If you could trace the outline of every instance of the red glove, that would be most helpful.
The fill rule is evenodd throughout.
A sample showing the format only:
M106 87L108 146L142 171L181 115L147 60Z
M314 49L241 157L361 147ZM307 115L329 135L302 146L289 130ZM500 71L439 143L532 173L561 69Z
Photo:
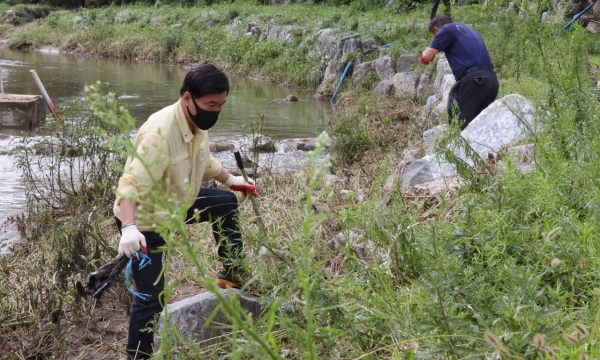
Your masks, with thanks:
M248 179L248 183L247 184L242 176L235 176L231 175L227 181L224 184L234 191L238 191L242 192L244 197L247 197L248 193L253 194L251 195L258 198L258 194L255 188L255 184L252 179Z
M423 56L423 53L420 58L421 63L424 65L429 65L430 63L430 62L425 60Z

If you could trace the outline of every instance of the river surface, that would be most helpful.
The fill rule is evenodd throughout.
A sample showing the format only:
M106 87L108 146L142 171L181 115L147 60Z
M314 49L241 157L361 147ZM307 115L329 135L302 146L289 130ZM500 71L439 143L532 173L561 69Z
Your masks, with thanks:
M185 68L156 63L103 59L48 52L18 52L0 48L0 63L4 93L21 94L40 94L29 70L35 69L54 104L58 107L64 102L84 96L84 87L100 81L116 85L121 97L128 105L129 110L139 126L154 112L177 101L181 84L187 72ZM267 84L259 81L230 76L230 92L217 124L210 131L211 141L234 139L249 134L248 125L261 123L260 118L264 117L261 127L262 133L280 140L295 138L314 137L323 131L331 109L328 102L314 100L311 93L292 90ZM15 169L13 159L5 153L12 147L10 139L22 130L0 129L0 225L9 217L23 212L25 199L20 171ZM304 154L279 150L274 163L287 164L302 164ZM0 229L0 252L17 237L15 229L2 225ZM292 94L298 98L299 102L285 102L285 96ZM225 166L234 164L229 154L223 161Z

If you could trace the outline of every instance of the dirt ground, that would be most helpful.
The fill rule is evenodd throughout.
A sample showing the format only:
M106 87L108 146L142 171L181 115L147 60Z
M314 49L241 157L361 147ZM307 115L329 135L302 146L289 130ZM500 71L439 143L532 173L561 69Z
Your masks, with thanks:
M132 299L131 294L119 295L114 289L109 289L107 293L103 294L103 298L96 302L96 308L93 312L93 317L81 321L75 325L75 329L70 333L69 340L71 348L64 358L69 360L82 359L111 359L124 358L124 351L127 339L129 315ZM202 285L186 280L170 298L170 304L196 295L206 291ZM81 301L96 301L89 297Z
M129 315L132 301L132 295L126 292L123 286L107 289L99 301L90 296L77 299L83 304L77 308L82 309L80 313L67 310L57 326L51 322L41 327L42 331L32 334L16 328L13 333L0 334L0 359L46 359L50 358L65 359L124 359L128 328ZM169 303L173 303L206 291L202 285L185 279L175 293L171 294ZM49 348L63 348L67 351L61 354L47 352ZM56 342L61 342L63 346L56 346Z

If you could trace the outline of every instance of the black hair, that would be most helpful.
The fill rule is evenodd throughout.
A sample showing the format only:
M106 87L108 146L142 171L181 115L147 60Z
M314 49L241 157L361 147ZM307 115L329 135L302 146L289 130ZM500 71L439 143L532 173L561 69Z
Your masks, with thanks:
M211 94L219 94L223 92L229 92L229 84L228 77L220 70L211 64L201 64L192 68L186 75L180 90L180 97L186 92L189 92L194 99L196 99Z
M437 28L436 27L440 29L445 25L453 22L452 18L448 15L438 15L440 16L436 16L432 19L431 20L429 24L429 32L433 34L434 28Z

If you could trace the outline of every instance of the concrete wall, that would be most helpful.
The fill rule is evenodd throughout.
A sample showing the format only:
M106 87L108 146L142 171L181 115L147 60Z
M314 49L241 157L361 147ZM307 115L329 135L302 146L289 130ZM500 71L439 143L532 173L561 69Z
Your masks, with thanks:
M13 128L30 129L40 124L45 119L47 106L41 95L0 94L0 128Z

